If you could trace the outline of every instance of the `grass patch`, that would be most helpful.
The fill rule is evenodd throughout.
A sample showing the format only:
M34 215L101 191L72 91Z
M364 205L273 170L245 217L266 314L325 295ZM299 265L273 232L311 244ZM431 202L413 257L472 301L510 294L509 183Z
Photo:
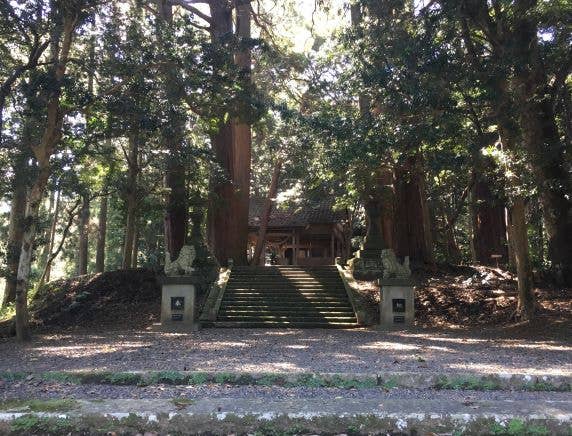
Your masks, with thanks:
M29 374L22 372L4 371L6 372L0 372L0 380L2 380L8 382L20 381L25 379Z
M12 371L0 372L0 380L8 382L16 382L33 378L47 381L78 384L101 384L125 386L145 386L161 384L174 385L204 385L210 383L240 386L267 386L353 389L367 389L376 388L391 389L401 386L399 377L388 375L387 379L381 376L361 377L338 375L323 375L316 373L287 374L279 373L268 373L254 374L235 372L197 372L175 371L133 372L89 371L83 372L70 371L35 373ZM485 391L513 389L526 391L571 392L571 383L560 382L556 384L538 379L526 383L518 381L505 387L502 380L494 377L464 376L448 376L444 374L435 379L432 388L446 390L468 390Z
M547 427L540 425L529 425L520 419L511 419L506 425L502 425L498 423L494 423L491 428L491 434L497 435L510 436L522 436L520 435L535 436L547 435L551 433L550 432Z
M73 410L78 408L79 404L76 400L68 399L53 399L49 400L7 400L0 403L0 409L9 411L30 412L63 412Z
M397 387L398 386L398 382L396 378L394 377L390 377L389 379L385 380L381 378L378 379L377 382L378 385L385 389L393 389Z
M229 373L225 372L220 372L222 373L217 373L214 377L214 382L218 384L226 384L230 383L235 380L234 379L234 374Z
M121 386L144 384L143 378L140 374L127 372L120 372L116 373L108 373L104 375L101 381L104 383L115 385L123 385Z
M209 375L206 373L198 372L200 373L194 373L189 376L187 382L191 385L198 385L205 384L207 383L209 379Z
M442 377L436 382L435 387L437 389L464 390L475 390L479 391L496 390L500 390L502 387L498 381L476 377L458 377L449 379L446 376Z
M177 385L188 384L189 377L181 372L175 371L159 371L161 372L153 373L148 380L143 380L143 383L148 384L155 384L160 383L164 384Z
M19 417L11 422L11 429L14 433L18 434L67 434L72 432L75 428L74 424L68 418L49 418L39 417L35 415L26 415Z
M67 372L47 372L41 374L41 378L46 381L54 381L58 382L65 383L81 384L81 378L79 375Z
M315 374L300 374L297 378L290 386L299 386L317 388L326 386L326 382L319 376Z
M527 391L551 391L570 392L572 387L568 384L563 384L559 386L555 386L555 385L549 382L539 380L535 380L537 381L526 383L522 388Z

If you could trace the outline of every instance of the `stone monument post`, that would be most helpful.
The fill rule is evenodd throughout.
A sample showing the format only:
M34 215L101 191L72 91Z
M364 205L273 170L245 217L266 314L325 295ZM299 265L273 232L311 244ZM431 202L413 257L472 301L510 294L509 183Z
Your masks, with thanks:
M166 252L165 272L165 276L160 278L162 289L161 312L161 325L163 330L172 330L195 331L199 329L199 325L196 321L197 287L203 279L195 272L193 265L196 255L195 247L191 245L186 245L182 247L179 257L175 260L171 261L170 254Z
M378 326L380 329L389 328L397 328L412 325L415 316L414 305L414 293L413 282L411 279L411 271L409 267L409 258L407 257L402 265L398 262L394 252L390 249L382 250L383 278L379 280L381 296L380 307L380 321Z

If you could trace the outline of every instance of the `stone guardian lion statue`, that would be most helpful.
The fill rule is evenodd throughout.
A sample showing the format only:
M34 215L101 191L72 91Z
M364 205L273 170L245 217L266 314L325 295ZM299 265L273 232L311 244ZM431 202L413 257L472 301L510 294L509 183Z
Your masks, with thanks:
M393 250L391 249L383 249L381 255L382 262L383 268L383 279L392 278L408 278L411 276L411 272L409 264L409 256L405 257L403 264L400 264Z
M194 245L186 245L181 248L179 256L175 261L171 261L171 257L169 252L166 252L165 267L165 274L169 276L189 275L195 270L192 266L194 261L196 257L196 251Z

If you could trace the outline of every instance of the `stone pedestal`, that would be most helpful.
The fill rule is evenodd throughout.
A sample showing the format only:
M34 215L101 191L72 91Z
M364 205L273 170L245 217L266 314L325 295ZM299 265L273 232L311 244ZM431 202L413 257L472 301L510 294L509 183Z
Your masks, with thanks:
M379 328L398 328L412 326L415 314L414 307L414 290L412 281L408 278L393 278L391 279L384 279L380 280L381 295L380 310L380 319Z
M161 326L162 330L172 330L197 331L200 325L196 322L196 288L201 280L199 277L189 276L167 276L160 279L162 287L161 318Z
M369 281L378 279L383 274L383 267L381 257L382 249L369 249L363 248L355 252L355 257L348 262L350 270L354 279L359 280L369 280Z

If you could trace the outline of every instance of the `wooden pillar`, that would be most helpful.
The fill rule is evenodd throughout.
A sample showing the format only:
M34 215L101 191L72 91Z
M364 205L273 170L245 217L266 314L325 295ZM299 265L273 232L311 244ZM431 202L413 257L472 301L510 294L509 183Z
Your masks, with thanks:
M298 265L298 248L299 236L297 230L293 230L293 258L292 264L294 265Z
M330 256L332 259L332 261L335 257L335 240L333 232L331 233L330 242Z

